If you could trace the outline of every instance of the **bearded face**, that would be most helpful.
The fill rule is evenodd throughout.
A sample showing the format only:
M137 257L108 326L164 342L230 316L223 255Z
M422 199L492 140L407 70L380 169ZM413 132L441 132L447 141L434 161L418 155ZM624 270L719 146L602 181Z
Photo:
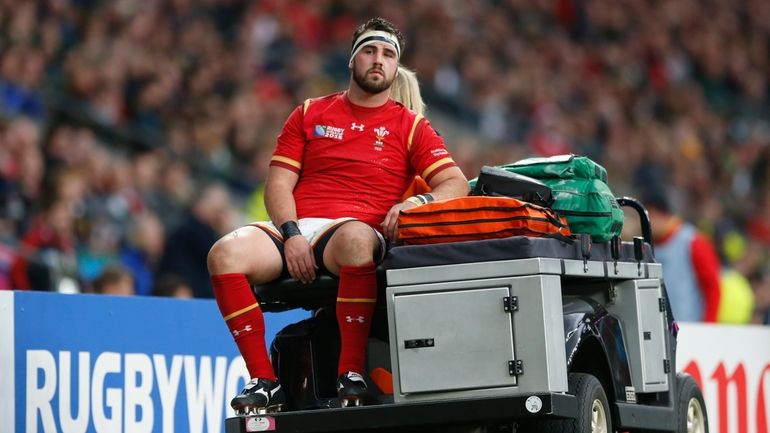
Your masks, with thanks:
M389 89L395 79L398 66L398 57L396 51L392 45L382 42L375 42L363 47L356 55L351 62L352 76L355 83L365 92L371 94L378 94Z
M395 74L394 72L390 78L386 77L386 73L380 68L375 66L365 70L356 67L353 71L353 78L356 83L361 89L370 94L377 94L389 89L395 79Z

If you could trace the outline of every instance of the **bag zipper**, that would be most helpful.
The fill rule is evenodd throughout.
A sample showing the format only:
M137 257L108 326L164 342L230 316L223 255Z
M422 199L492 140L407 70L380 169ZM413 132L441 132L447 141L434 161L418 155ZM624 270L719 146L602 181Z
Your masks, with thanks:
M603 212L581 211L577 211L565 210L553 209L557 213L566 216L576 216L599 217L608 217L612 216L612 212Z

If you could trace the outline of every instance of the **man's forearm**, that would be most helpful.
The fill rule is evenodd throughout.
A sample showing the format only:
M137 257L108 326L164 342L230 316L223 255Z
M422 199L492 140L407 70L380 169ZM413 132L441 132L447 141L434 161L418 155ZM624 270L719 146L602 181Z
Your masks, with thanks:
M268 213L272 221L276 227L280 227L285 222L291 220L297 221L296 205L293 194L293 190L281 185L272 185L268 183L265 193L265 205Z
M447 177L436 182L432 182L430 194L437 200L452 198L467 195L469 191L469 185L466 178L457 167L447 169L452 171L447 173Z
M469 191L468 183L463 179L451 179L441 183L431 190L430 194L434 197L435 200L439 200L457 197L467 195Z
M265 207L273 223L278 227L287 221L292 220L297 221L296 205L293 192L299 177L297 173L280 167L271 166L269 169L265 187Z

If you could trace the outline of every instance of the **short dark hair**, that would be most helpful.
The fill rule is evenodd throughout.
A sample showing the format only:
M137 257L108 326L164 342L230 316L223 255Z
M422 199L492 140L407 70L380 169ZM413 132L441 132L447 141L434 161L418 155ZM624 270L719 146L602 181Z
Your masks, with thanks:
M387 32L395 36L399 44L401 53L404 53L405 44L405 40L403 35L399 29L394 24L383 18L379 17L373 17L365 23L358 26L353 35L351 43L351 48L359 36L368 30L378 30Z
M125 278L133 278L132 274L122 266L116 265L109 265L103 269L102 273L96 278L92 282L94 292L101 294L105 293L106 289L109 285L120 283Z
M167 297L174 297L178 289L182 286L188 286L185 280L178 276L177 274L162 274L156 281L152 293L154 296Z
M670 213L672 209L670 201L666 191L663 186L647 186L641 190L641 197L642 203L645 207L666 213Z

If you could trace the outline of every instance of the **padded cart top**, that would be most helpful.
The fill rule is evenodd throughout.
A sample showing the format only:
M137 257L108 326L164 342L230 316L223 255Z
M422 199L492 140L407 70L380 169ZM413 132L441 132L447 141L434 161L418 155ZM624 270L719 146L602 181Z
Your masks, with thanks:
M569 242L551 238L541 238L521 236L515 236L506 238L424 245L397 246L390 249L381 267L385 269L397 269L441 265L531 258L535 257L584 260L583 248L588 249L587 259L591 261L613 261L610 242L595 243L584 246L579 239ZM618 262L636 262L633 242L621 242L618 251ZM649 244L643 243L643 262L654 262L652 251Z

